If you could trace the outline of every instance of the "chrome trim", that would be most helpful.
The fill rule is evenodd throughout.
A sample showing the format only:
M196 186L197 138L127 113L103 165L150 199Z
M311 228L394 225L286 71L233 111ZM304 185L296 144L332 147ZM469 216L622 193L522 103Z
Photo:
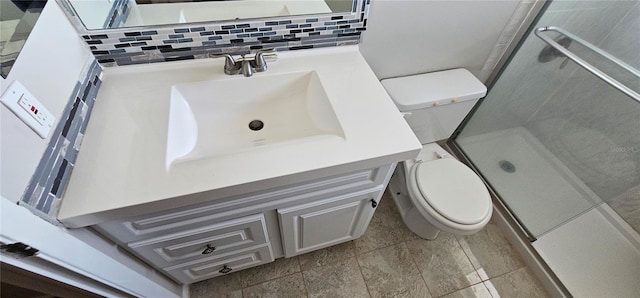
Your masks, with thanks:
M560 28L551 26L546 27L541 27L534 30L535 35L580 66L613 87L624 93L633 99L640 103L640 94L616 80L604 72L582 59L572 52L562 46L550 37L543 34L544 32L551 31L561 34L581 44L589 49L605 58L631 73L640 79L640 71L634 68L592 44Z

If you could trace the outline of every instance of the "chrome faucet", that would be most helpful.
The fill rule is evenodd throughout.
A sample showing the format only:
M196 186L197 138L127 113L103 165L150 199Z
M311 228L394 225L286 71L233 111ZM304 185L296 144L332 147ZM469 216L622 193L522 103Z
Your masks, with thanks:
M242 74L246 77L251 77L254 72L262 72L267 70L267 59L274 61L277 59L277 55L275 54L273 49L267 49L263 50L258 50L253 57L247 57L243 55L239 58L235 58L229 54L211 54L210 57L225 57L225 63L224 70L225 74L230 75Z

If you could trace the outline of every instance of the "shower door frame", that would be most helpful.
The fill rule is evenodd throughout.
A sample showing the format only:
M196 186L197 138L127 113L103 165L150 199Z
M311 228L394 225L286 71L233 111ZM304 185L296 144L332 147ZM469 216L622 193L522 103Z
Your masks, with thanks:
M453 154L480 176L483 182L487 185L493 200L494 206L505 215L509 225L518 227L528 242L533 242L537 239L532 232L527 229L514 215L513 211L506 205L494 190L490 183L481 173L475 165L458 145L455 140L460 133L466 126L486 97L485 96L478 101L455 130L446 142L446 146L453 151ZM511 42L504 54L496 66L494 71L487 80L487 95L490 93L497 81L513 59L527 38L536 29L536 25L553 0L538 0L521 26L514 38L515 42Z
M458 159L470 167L481 179L487 187L492 198L494 209L494 215L497 224L505 234L509 241L518 252L532 272L540 281L548 292L554 297L573 297L551 269L533 247L531 243L536 241L536 237L514 216L512 210L502 201L489 182L455 141L456 138L468 123L487 96L478 101L444 144ZM497 81L512 60L527 38L535 29L536 25L553 0L537 0L522 25L517 31L514 38L497 64L494 71L487 80L487 95L491 91Z

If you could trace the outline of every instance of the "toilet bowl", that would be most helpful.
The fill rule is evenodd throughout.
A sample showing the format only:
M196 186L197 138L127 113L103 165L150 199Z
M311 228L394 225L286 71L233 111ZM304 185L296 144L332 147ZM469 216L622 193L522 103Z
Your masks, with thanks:
M472 170L448 154L436 143L424 145L419 155L416 159L405 161L399 164L389 184L389 189L405 223L411 231L425 239L435 239L440 230L455 234L469 235L480 231L490 220L492 213L492 205L489 193L482 181Z
M405 119L423 145L422 149L417 158L400 162L389 184L389 188L403 220L410 230L425 239L435 239L440 231L463 235L469 235L477 232L486 226L492 216L492 203L488 190L480 178L470 169L445 151L436 141L448 138L470 110L478 99L486 95L486 87L465 69L455 69L446 71L382 80L383 85L401 112L405 113Z

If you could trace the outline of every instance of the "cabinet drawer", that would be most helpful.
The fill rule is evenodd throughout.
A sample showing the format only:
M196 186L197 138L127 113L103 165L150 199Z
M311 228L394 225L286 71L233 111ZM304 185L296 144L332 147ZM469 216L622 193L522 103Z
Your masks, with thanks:
M169 275L182 283L187 284L229 273L256 266L274 261L274 259L270 244L268 243L256 247L240 251L208 258L204 260L191 262L162 269Z
M127 244L131 249L156 266L161 268L176 265L182 263L224 254L231 251L235 251L267 243L268 241L265 219L263 214L258 214L213 224L198 228Z
M283 209L278 209L284 253L286 258L358 238L364 233L382 195L383 189L378 189L374 191L365 191L331 198Z

